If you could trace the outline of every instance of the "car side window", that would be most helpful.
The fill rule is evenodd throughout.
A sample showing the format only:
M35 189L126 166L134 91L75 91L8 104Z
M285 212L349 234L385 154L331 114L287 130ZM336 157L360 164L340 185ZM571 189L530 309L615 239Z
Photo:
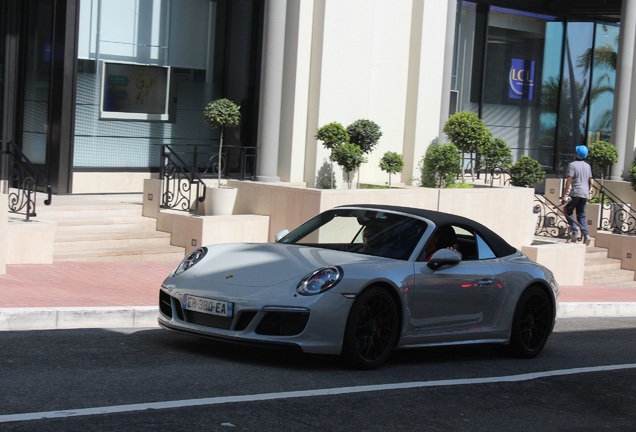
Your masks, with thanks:
M475 234L477 242L477 247L478 259L482 260L483 259L491 259L496 257L496 256L490 247L486 243L483 239L479 234Z

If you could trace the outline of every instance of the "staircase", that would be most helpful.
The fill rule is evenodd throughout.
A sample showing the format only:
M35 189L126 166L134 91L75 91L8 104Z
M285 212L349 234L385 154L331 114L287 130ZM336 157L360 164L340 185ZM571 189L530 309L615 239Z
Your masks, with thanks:
M584 280L584 285L597 285L621 287L632 287L636 288L635 272L631 270L621 269L621 259L608 258L608 249L589 245L586 249Z
M120 262L179 262L184 256L184 248L170 245L170 233L156 231L156 220L142 216L142 204L140 195L111 195L107 196L56 196L51 206L38 206L37 220L51 222L56 225L53 249L53 261L97 261Z

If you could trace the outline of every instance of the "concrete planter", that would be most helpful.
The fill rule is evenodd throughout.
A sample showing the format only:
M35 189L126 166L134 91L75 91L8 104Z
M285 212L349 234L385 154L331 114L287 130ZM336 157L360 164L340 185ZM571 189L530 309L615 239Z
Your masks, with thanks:
M231 215L233 214L238 192L238 189L233 187L206 187L206 197L204 203L204 214L209 216L220 215Z

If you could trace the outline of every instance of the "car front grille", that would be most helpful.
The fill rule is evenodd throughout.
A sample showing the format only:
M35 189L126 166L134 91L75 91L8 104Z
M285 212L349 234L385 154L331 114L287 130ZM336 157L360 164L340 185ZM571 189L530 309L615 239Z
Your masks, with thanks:
M171 296L164 291L160 289L159 302L159 307L162 314L170 318L172 318L172 311Z
M309 319L309 311L270 311L265 313L255 329L256 334L271 336L292 336L300 334L305 328ZM232 329L234 318L220 316L188 310L184 310L181 303L177 298L171 296L166 292L160 289L159 302L159 307L162 314L169 318L173 318L173 304L177 319L198 325L228 330ZM239 314L236 319L233 330L240 331L247 329L250 324L258 314L257 311L246 310Z
M193 311L186 311L186 321L194 324L230 330L232 324L233 318L219 316Z
M267 312L256 328L256 333L261 335L278 336L293 336L301 333L305 328L309 318L309 312Z

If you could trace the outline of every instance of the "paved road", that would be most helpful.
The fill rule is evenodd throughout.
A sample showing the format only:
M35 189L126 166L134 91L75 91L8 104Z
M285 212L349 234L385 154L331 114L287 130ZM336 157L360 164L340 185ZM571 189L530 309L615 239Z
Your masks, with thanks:
M0 431L90 430L95 431L185 430L202 431L282 431L418 430L435 431L467 430L474 431L561 431L634 430L636 424L634 383L636 379L636 319L587 319L561 320L541 357L527 361L502 357L488 347L455 347L422 349L396 352L385 366L372 372L346 369L335 359L250 349L211 342L158 329L33 331L27 332L0 332L0 385L5 396L0 399Z

